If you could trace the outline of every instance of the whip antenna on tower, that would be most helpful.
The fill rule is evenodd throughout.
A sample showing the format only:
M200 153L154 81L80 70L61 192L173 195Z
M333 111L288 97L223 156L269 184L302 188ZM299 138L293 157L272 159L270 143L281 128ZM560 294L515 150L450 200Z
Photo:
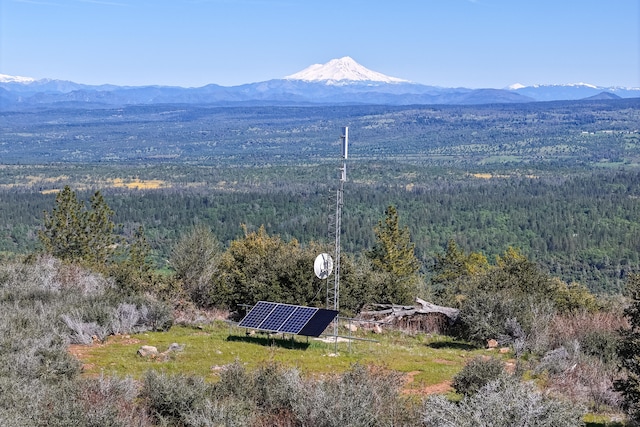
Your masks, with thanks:
M341 153L340 176L338 188L336 193L335 210L335 217L330 216L329 227L329 233L330 237L334 237L335 241L333 260L334 278L332 287L329 280L327 280L327 308L339 311L340 266L341 262L340 256L341 248L340 237L341 239L341 228L343 197L343 189L346 178L346 161L348 157L348 127L342 127L341 132ZM334 325L334 334L337 340L337 321Z

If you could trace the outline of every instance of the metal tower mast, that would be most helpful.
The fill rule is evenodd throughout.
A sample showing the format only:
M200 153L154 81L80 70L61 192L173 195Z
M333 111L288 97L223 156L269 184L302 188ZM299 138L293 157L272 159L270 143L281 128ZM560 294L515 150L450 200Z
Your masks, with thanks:
M341 245L340 239L341 237L341 229L344 183L346 180L346 161L348 157L348 127L343 127L341 134L341 154L342 156L340 169L340 178L335 200L335 216L330 215L329 224L329 236L335 238L335 244L333 257L334 261L334 283L332 288L328 279L327 282L327 308L331 308L337 311L339 310L340 259ZM337 329L334 334L337 336Z

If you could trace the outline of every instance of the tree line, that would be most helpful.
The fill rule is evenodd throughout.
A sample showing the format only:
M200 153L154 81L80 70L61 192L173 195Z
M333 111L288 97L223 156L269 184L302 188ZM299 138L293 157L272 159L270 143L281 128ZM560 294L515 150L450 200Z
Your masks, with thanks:
M405 223L411 230L422 272L427 273L451 238L466 251L481 252L491 260L513 246L555 275L566 281L576 281L599 293L619 293L628 274L637 270L640 262L636 248L640 245L640 176L636 171L588 172L566 175L556 172L529 177L525 176L495 177L488 179L460 175L446 178L424 175L411 176L417 169L399 165L396 174L409 177L383 185L377 177L373 184L363 184L354 171L354 181L346 190L343 217L343 246L347 252L355 253L371 247L375 239L373 229L385 206L393 205L402 213ZM142 225L156 261L161 268L170 255L170 249L181 236L198 223L206 224L224 246L245 234L242 225L252 232L264 225L267 232L289 240L294 238L303 244L326 241L330 186L325 183L314 184L305 176L291 186L284 183L275 187L269 175L281 170L286 176L299 174L298 169L275 169L264 171L266 183L253 185L248 182L242 190L206 188L194 189L189 188L146 191L103 190L103 196L114 211L114 221L119 227L119 233L130 236ZM0 251L19 253L34 250L38 243L36 231L40 225L42 212L55 196L23 191L5 191L0 198L0 215L4 221L0 233ZM80 191L82 197L89 197L91 193Z

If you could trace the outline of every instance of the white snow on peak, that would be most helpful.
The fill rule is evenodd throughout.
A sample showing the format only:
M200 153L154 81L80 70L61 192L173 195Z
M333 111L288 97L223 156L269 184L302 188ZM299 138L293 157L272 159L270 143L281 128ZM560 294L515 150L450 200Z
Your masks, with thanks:
M552 87L556 88L569 87L586 87L594 89L602 89L601 87L586 83L585 83L580 82L580 83L558 84L535 84L529 87L537 88L541 88Z
M530 86L526 86L519 83L512 84L506 88L509 90L516 90L529 87L534 88L554 88L581 87L585 87L593 89L602 89L599 87L591 84L580 82L581 83L559 84L535 84Z
M324 64L314 64L297 73L284 77L286 79L292 80L315 81L339 82L350 81L369 81L389 83L396 83L409 82L408 80L392 77L370 70L359 64L350 57L346 56L339 59L333 59Z
M9 83L13 82L18 83L30 83L36 81L35 79L29 77L15 76L0 74L0 82L5 83Z
M599 88L598 87L594 85L586 83L580 82L579 83L569 84L566 86L574 86L587 87L595 89Z

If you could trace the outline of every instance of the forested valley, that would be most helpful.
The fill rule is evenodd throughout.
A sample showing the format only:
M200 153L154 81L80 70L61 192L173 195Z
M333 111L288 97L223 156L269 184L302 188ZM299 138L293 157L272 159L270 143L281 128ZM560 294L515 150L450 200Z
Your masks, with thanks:
M454 169L437 169L395 162L367 162L349 164L350 180L346 186L343 219L343 250L353 253L368 250L374 241L373 227L388 205L395 205L411 232L423 273L428 274L437 254L443 252L449 239L454 239L464 250L480 252L491 259L510 247L517 248L563 280L580 282L596 293L619 293L627 274L639 269L638 248L640 240L640 174L634 170L525 170L471 173ZM118 167L101 166L95 169L62 165L47 169L24 166L6 166L2 171L5 181L28 183L27 175L42 176L31 186L1 189L0 208L3 224L0 236L0 249L6 253L24 253L37 247L36 229L40 226L43 212L53 201L55 194L46 191L62 183L102 190L124 234L130 234L140 225L144 226L158 265L163 266L172 246L180 236L196 224L208 225L224 245L243 234L242 225L253 231L264 225L269 233L306 243L313 241L326 243L328 226L327 218L332 208L328 197L335 191L337 165L325 164L317 166L265 166L253 169L190 166ZM113 181L99 180L123 175L131 185L143 187L156 180L161 187L153 189L131 189L114 187ZM89 189L79 192L88 198Z

